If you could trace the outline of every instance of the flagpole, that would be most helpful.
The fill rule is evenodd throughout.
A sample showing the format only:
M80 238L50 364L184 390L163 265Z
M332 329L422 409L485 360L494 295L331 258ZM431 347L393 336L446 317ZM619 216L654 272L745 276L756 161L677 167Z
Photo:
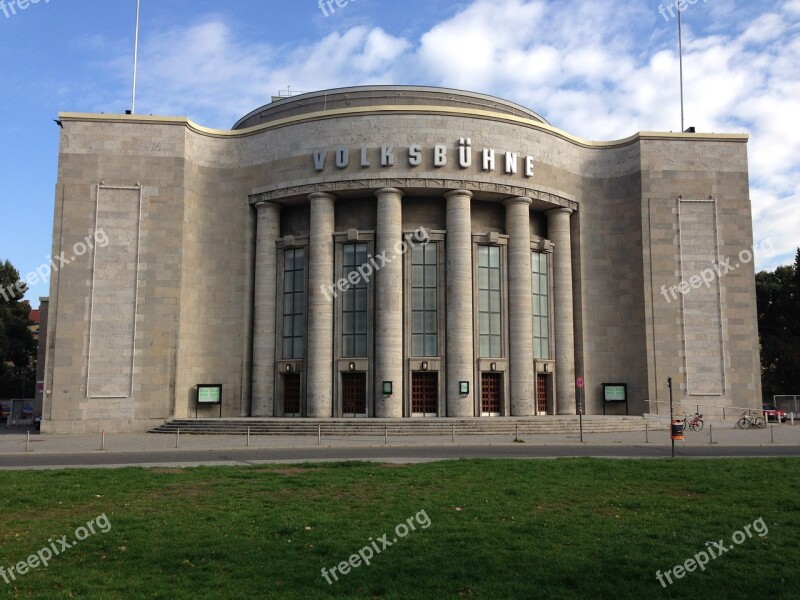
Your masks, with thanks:
M140 14L140 0L137 0L136 13L135 38L134 49L133 72L132 97L131 110L131 114L135 114L136 90L137 67L138 57L139 22Z
M680 76L680 95L681 117L681 132L685 132L684 119L684 93L683 72L682 49L682 26L681 11L679 7L678 14L678 23L679 45L679 54Z

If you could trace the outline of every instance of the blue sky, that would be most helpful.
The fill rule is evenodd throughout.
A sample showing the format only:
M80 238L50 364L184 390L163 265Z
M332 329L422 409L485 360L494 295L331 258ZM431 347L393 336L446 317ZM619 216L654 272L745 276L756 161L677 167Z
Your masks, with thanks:
M391 83L448 86L497 95L528 106L565 131L592 140L620 139L640 130L680 131L677 41L676 1L640 0L341 0L323 13L316 0L142 0L137 113L186 116L206 127L225 128L281 90L309 91L347 85ZM17 1L1 0L0 7L0 260L8 257L23 275L49 261L59 132L53 121L60 111L120 113L130 107L135 0L40 0L21 9ZM800 234L800 0L696 0L683 10L686 125L703 132L750 133L749 155L756 248L756 266L759 270L792 263ZM39 283L26 296L35 307L50 287Z

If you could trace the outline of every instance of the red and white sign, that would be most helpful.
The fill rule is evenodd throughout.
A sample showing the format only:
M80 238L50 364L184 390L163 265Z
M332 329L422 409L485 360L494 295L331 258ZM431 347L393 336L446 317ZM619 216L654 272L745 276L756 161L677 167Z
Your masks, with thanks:
M583 377L578 377L576 381L576 384L578 388L584 388L584 381Z

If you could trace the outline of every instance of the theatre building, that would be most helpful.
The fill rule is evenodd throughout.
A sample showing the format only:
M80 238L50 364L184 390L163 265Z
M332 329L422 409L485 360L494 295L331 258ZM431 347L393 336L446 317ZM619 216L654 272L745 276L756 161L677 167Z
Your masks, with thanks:
M330 90L277 99L245 116L229 130L211 130L180 117L62 113L52 255L68 259L52 275L47 340L43 430L53 432L144 431L174 417L344 418L536 417L544 415L665 413L671 376L676 405L716 414L726 407L755 407L761 398L753 265L746 254L753 246L745 134L641 133L614 142L589 142L557 129L531 110L500 98L460 90L407 86L370 86ZM737 266L721 270L719 260L734 257Z

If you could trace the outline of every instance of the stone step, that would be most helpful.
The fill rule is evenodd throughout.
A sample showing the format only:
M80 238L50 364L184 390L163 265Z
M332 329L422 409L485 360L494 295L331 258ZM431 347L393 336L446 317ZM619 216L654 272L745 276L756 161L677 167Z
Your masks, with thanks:
M245 435L249 429L250 435L299 436L315 436L321 431L322 435L330 437L365 436L382 436L387 433L392 436L403 436L450 435L454 432L458 435L498 435L564 433L578 432L580 428L579 418L571 416L520 418L443 419L348 419L173 419L151 430L151 433L180 433L192 435ZM616 417L591 416L583 418L583 428L585 433L604 433L644 431L645 427L651 430L667 429L666 425L657 419L638 417Z

